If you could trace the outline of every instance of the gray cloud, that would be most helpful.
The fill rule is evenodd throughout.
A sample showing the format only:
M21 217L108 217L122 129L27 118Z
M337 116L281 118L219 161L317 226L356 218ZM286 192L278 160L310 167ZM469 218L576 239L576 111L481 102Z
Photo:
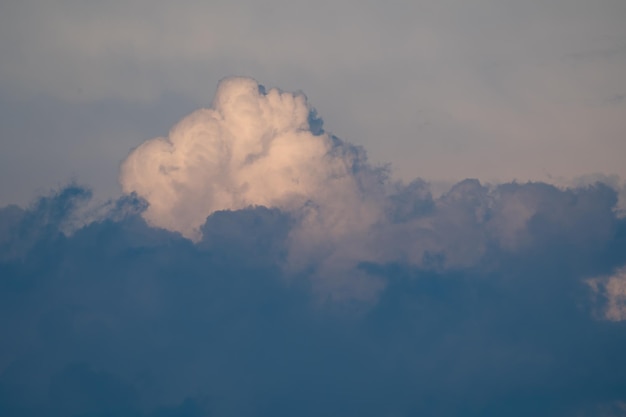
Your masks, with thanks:
M619 415L625 396L623 268L626 264L626 223L617 210L616 186L586 179L580 187L560 188L544 183L481 184L478 180L467 179L434 196L427 181L397 182L369 164L364 151L323 132L322 123L300 97L304 118L293 138L323 145L319 160L340 162L334 176L305 164L291 167L327 187L339 186L339 195L359 194L357 202L346 197L339 209L315 187L298 189L304 203L286 204L280 199L245 199L243 204L214 206L194 203L179 180L176 203L205 213L194 242L180 235L186 230L146 215L159 196L142 189L147 201L134 194L103 203L94 202L89 191L74 184L35 201L27 208L8 206L0 210L0 334L5 342L0 347L0 413L18 416L93 416L360 415L535 415L540 416ZM272 93L245 79L255 89L253 104ZM374 208L371 219L354 215L369 205ZM201 175L187 178L202 185L211 180ZM244 165L257 163L243 154Z
M21 190L17 171L42 176L23 162L41 154L54 161L48 169L92 155L94 142L102 152L84 163L95 179L101 178L96 158L113 172L129 147L139 145L122 165L123 197L102 202L75 184L38 198L28 207L7 206L0 214L0 414L20 416L215 416L360 415L523 416L620 415L626 400L624 269L626 262L626 222L619 207L620 177L624 159L620 106L588 106L614 94L625 64L618 45L623 37L622 4L484 2L472 8L454 1L380 7L376 5L268 3L264 8L245 4L74 3L61 0L43 4L36 1L0 5L0 132L10 152L2 152L3 187ZM214 105L184 118L164 139L140 140L161 135L178 119L206 102L207 90L221 74L251 72L270 83L307 90L337 133L370 146L378 159L393 159L401 177L431 176L438 181L473 176L441 192L424 180L404 181L368 159L364 150L329 133L304 96L261 87L251 79L228 79L219 87ZM486 178L536 178L546 172L561 183L481 181ZM565 187L572 177L600 171Z
M148 226L139 214L146 205L132 196L110 204L109 214L66 235L62 227L88 204L89 191L74 186L42 198L25 210L11 206L0 210L0 331L4 342L0 348L0 411L7 415L155 416L290 415L520 415L555 416L616 414L626 398L623 321L607 321L598 313L613 308L587 284L590 278L612 275L626 264L624 245L626 223L614 216L615 191L606 185L564 190L545 184L501 184L493 190L469 179L438 198L432 198L424 181L398 187L388 202L388 220L368 242L385 254L396 252L388 261L365 259L349 269L319 269L319 263L297 273L283 268L298 219L281 210L261 207L211 213L202 227L203 238L195 244L175 233ZM331 274L377 277L382 284L375 300L363 303L358 298L330 301L315 290L315 280L341 278ZM357 288L359 279L343 282Z

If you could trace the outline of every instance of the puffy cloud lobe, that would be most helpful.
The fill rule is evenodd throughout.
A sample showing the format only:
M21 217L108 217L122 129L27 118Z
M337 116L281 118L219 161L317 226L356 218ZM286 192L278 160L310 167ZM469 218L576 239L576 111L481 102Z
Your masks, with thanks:
M618 270L613 274L607 277L598 277L588 280L588 283L595 293L604 299L601 310L601 317L611 321L621 321L626 320L626 267Z
M418 267L453 269L473 267L503 256L515 256L524 253L571 245L592 253L604 250L604 245L613 238L618 220L614 211L617 191L602 183L577 188L563 189L544 183L482 185L479 181L467 179L457 184L438 198L433 198L426 182L419 180L407 185L397 185L387 198L384 222L371 231L373 240L377 242L377 257L371 259L377 262L406 262Z
M172 129L168 137L149 140L133 151L122 165L120 179L124 192L135 192L148 201L149 207L144 215L150 224L179 232L188 238L199 239L200 229L207 216L218 210L230 210L259 205L292 211L303 207L306 203L318 205L323 210L333 212L324 218L332 218L348 204L352 212L360 199L358 186L352 171L359 157L358 153L337 151L333 148L345 146L327 133L314 134L309 123L312 111L303 95L287 93L272 89L266 92L255 80L243 78L229 78L220 82L212 108L199 110L185 118ZM342 215L333 226L350 228L349 219L355 216Z
M201 227L209 215L221 210L235 210L253 206L278 208L293 215L297 226L291 232L289 250L284 266L294 272L318 267L321 271L332 271L333 280L325 279L328 273L323 272L315 282L320 291L340 297L372 298L381 285L376 278L367 276L356 278L348 271L372 249L364 247L363 243L372 225L382 219L384 170L369 167L364 151L324 132L313 108L309 106L304 95L282 92L277 89L267 91L254 80L246 78L226 78L218 86L212 108L199 110L186 117L173 128L168 137L149 140L130 153L121 168L120 181L124 191L137 193L150 204L143 217L152 225L179 232L184 236L197 241L201 238Z

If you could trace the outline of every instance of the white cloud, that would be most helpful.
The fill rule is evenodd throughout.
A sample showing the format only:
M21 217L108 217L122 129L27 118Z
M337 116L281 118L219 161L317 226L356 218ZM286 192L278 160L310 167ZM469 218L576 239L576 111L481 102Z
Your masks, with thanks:
M602 317L607 320L614 321L622 321L626 320L626 268L621 268L612 275L607 277L595 278L587 281L594 292L604 297L605 301L602 312Z
M291 249L287 267L298 270L314 262L323 263L322 268L339 271L352 269L355 262L368 256L366 246L368 229L382 216L382 191L377 172L367 165L364 152L326 133L314 134L308 124L312 110L304 95L284 92L274 89L266 91L250 78L228 78L220 82L212 108L199 110L186 117L173 128L168 137L149 140L132 151L121 167L120 182L125 193L135 192L150 203L143 216L152 225L179 232L192 240L200 239L200 229L209 215L220 210L235 210L253 206L274 207L293 214L299 221L291 234Z
M287 93L272 88L265 94L255 80L244 78L228 78L220 83L212 108L199 110L186 117L173 128L167 138L158 138L145 142L131 153L122 165L120 179L124 192L135 192L151 203L144 217L153 225L177 231L189 238L197 238L200 227L208 216L217 210L234 210L256 205L281 208L287 211L299 210L307 205L316 207L316 212L323 213L324 222L330 222L335 233L355 229L367 216L367 210L359 210L361 195L354 169L360 157L343 144L327 134L315 135L309 128L309 114L311 110L304 95ZM320 230L315 217L307 216L307 221ZM345 210L350 210L352 216L345 216Z

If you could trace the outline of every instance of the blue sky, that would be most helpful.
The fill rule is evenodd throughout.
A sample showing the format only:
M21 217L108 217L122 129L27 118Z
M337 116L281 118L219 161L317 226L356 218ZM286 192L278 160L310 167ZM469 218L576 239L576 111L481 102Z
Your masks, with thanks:
M618 417L626 415L626 117L626 3L622 1L505 1L329 2L204 2L27 0L0 4L0 371L0 415L71 417L456 416Z

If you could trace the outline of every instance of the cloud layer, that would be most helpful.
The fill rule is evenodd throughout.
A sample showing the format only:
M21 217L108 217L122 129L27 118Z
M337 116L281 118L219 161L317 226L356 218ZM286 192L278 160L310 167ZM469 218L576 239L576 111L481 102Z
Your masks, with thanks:
M626 263L626 224L610 211L616 195L606 186L564 191L542 184L503 184L497 193L524 207L535 206L523 229L513 222L502 240L488 239L490 224L499 226L509 218L485 210L485 188L473 181L462 183L438 200L423 194L423 183L398 190L390 217L396 220L383 231L387 239L369 243L384 252L414 253L414 258L398 256L388 262L366 261L342 269L314 268L295 274L283 267L291 248L291 234L300 227L292 213L261 207L212 213L201 228L202 238L194 243L176 233L148 226L140 215L145 203L131 197L107 206L107 215L67 235L62 232L89 199L89 192L77 186L43 198L29 208L7 207L0 211L0 395L0 413L15 416L231 416L322 415L561 416L620 416L626 395L625 327L616 312L624 312L623 292L613 290L619 275L607 281L608 298L586 282L619 273ZM317 279L334 280L338 271L354 278L342 283L355 295L363 284L357 277L376 277L380 283L375 298L363 303L356 297L331 300L312 290ZM511 213L522 211L514 204Z
M152 139L131 152L119 176L127 194L118 200L97 204L87 189L73 184L36 200L28 207L7 206L0 211L0 414L10 416L150 417L249 416L546 416L622 416L626 402L626 300L623 281L626 264L626 220L617 213L617 190L602 182L566 189L543 183L485 185L468 178L436 197L426 181L398 182L367 162L365 151L327 133L303 95L264 89L251 79L237 78L222 81L212 108L197 111L181 121L166 138Z

